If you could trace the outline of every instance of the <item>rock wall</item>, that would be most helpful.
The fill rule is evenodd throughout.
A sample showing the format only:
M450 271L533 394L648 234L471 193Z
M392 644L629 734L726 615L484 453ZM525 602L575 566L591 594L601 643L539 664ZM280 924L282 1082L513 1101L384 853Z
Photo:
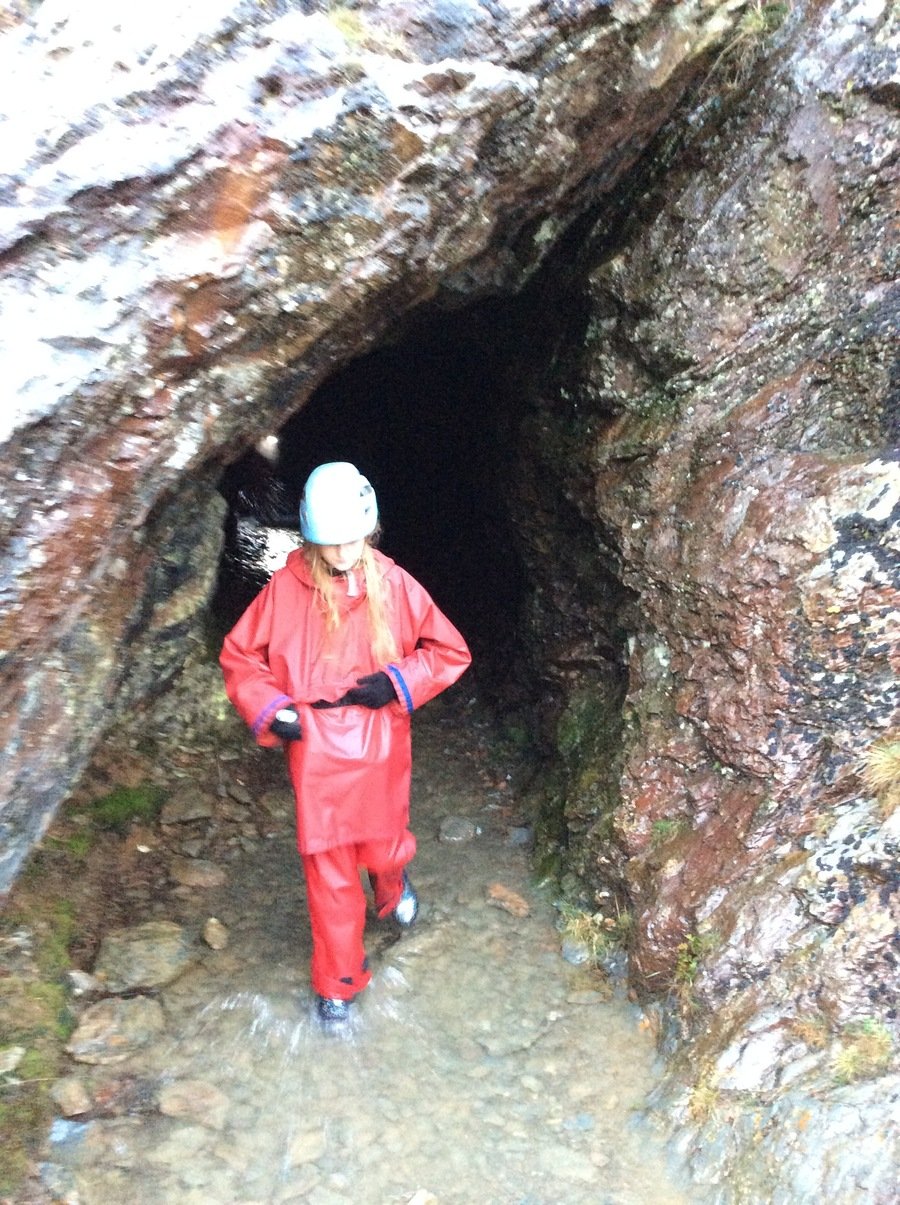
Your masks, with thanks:
M559 697L550 729L561 763L543 803L563 829L563 863L578 874L586 903L613 916L623 897L634 912L630 977L637 991L667 996L679 1058L658 1103L705 1179L730 1185L723 1200L776 1199L779 1179L793 1184L792 1201L817 1201L838 1187L872 1200L890 1200L898 1121L898 776L900 769L900 477L896 258L898 25L896 7L839 2L794 12L788 36L747 97L725 87L715 99L726 108L714 128L702 92L661 188L649 174L640 204L610 208L581 251L590 271L562 283L588 318L562 358L567 371L541 383L520 436L529 476L566 504L532 528L533 496L524 490L520 504L537 586L535 599ZM628 666L623 701L594 687L613 678L618 645ZM624 746L610 766L607 743L595 739L618 722ZM607 566L591 593L584 559L591 549ZM579 649L607 650L608 669L587 664ZM574 578L591 603L569 608ZM886 776L879 786L872 771L879 749ZM547 547L566 550L548 573Z
M0 194L0 331L6 399L0 424L0 557L3 610L0 626L0 892L5 891L123 698L123 684L165 679L210 588L219 515L211 491L224 466L299 409L319 381L388 333L405 311L440 291L472 296L521 284L576 215L624 176L736 19L727 0L574 0L570 3L355 5L222 0L137 6L46 1L11 9L0 44L4 156ZM184 554L194 540L204 550L191 583Z
M118 708L141 707L187 655L214 578L223 515L214 487L226 465L301 408L323 378L390 335L421 302L470 300L523 287L554 250L566 268L541 278L527 345L509 374L506 424L516 484L510 496L534 584L521 641L545 688L544 738L556 753L540 822L571 888L600 910L631 911L634 990L670 1000L662 1037L677 1054L658 1103L696 1156L698 1176L765 1200L786 1180L809 1202L847 1187L889 1200L897 1038L897 791L872 777L873 748L896 773L900 478L896 356L897 14L885 0L769 4L731 0L622 0L476 5L158 3L150 9L45 2L0 40L5 159L0 205L0 292L7 401L0 424L0 590L0 893L7 888Z

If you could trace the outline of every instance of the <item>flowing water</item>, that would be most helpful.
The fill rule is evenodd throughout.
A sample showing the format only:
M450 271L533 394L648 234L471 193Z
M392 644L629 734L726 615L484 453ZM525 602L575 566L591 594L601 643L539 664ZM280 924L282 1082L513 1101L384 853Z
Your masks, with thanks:
M515 787L490 759L487 730L463 700L455 704L434 703L416 718L413 823L420 849L411 869L421 902L419 921L408 933L372 919L366 941L375 974L345 1035L324 1035L311 1018L306 917L281 759L248 746L245 760L227 763L227 773L260 792L283 788L284 810L273 819L272 835L249 846L228 868L228 884L212 891L182 891L170 901L168 915L189 925L215 913L229 928L229 943L161 993L167 1030L153 1046L121 1063L91 1070L93 1099L103 1096L103 1078L132 1084L133 1107L118 1116L56 1123L44 1177L62 1199L85 1205L130 1202L146 1205L287 1202L443 1205L676 1204L699 1199L677 1179L641 1109L660 1069L639 1010L596 972L564 960L552 901L533 881L515 803Z

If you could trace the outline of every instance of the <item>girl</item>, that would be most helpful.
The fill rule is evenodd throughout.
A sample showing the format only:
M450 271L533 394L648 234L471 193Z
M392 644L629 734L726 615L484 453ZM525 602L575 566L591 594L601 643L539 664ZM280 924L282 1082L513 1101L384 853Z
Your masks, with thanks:
M371 981L363 944L366 902L359 869L368 870L379 918L391 915L404 927L414 922L419 903L406 870L417 845L408 827L411 766L411 712L460 678L472 659L463 638L417 581L374 547L379 516L373 487L351 463L333 462L316 467L306 482L300 508L301 548L292 552L226 637L220 659L229 698L263 747L284 744L296 805L297 840L305 874L313 947L311 973L318 1017L328 1027L344 1024L350 1017L350 1001Z

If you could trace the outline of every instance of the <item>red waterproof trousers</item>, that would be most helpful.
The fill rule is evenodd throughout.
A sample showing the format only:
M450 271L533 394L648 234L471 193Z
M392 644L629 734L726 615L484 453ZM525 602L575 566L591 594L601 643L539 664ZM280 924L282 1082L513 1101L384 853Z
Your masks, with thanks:
M302 855L313 944L311 975L313 991L320 996L350 1000L369 983L371 977L363 943L366 912L366 896L360 877L361 868L369 871L375 894L375 906L379 917L387 916L398 903L403 889L402 871L417 851L413 833L405 830L399 837L386 840L374 840L338 846L316 853Z

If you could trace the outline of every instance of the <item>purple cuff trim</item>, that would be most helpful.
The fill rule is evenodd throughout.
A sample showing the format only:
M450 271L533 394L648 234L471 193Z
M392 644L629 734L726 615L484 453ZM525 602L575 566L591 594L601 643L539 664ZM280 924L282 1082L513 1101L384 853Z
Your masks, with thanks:
M252 730L254 737L258 737L263 728L267 727L274 713L282 707L286 705L293 706L291 699L287 696L281 695L275 701L269 704L257 717L252 726Z

